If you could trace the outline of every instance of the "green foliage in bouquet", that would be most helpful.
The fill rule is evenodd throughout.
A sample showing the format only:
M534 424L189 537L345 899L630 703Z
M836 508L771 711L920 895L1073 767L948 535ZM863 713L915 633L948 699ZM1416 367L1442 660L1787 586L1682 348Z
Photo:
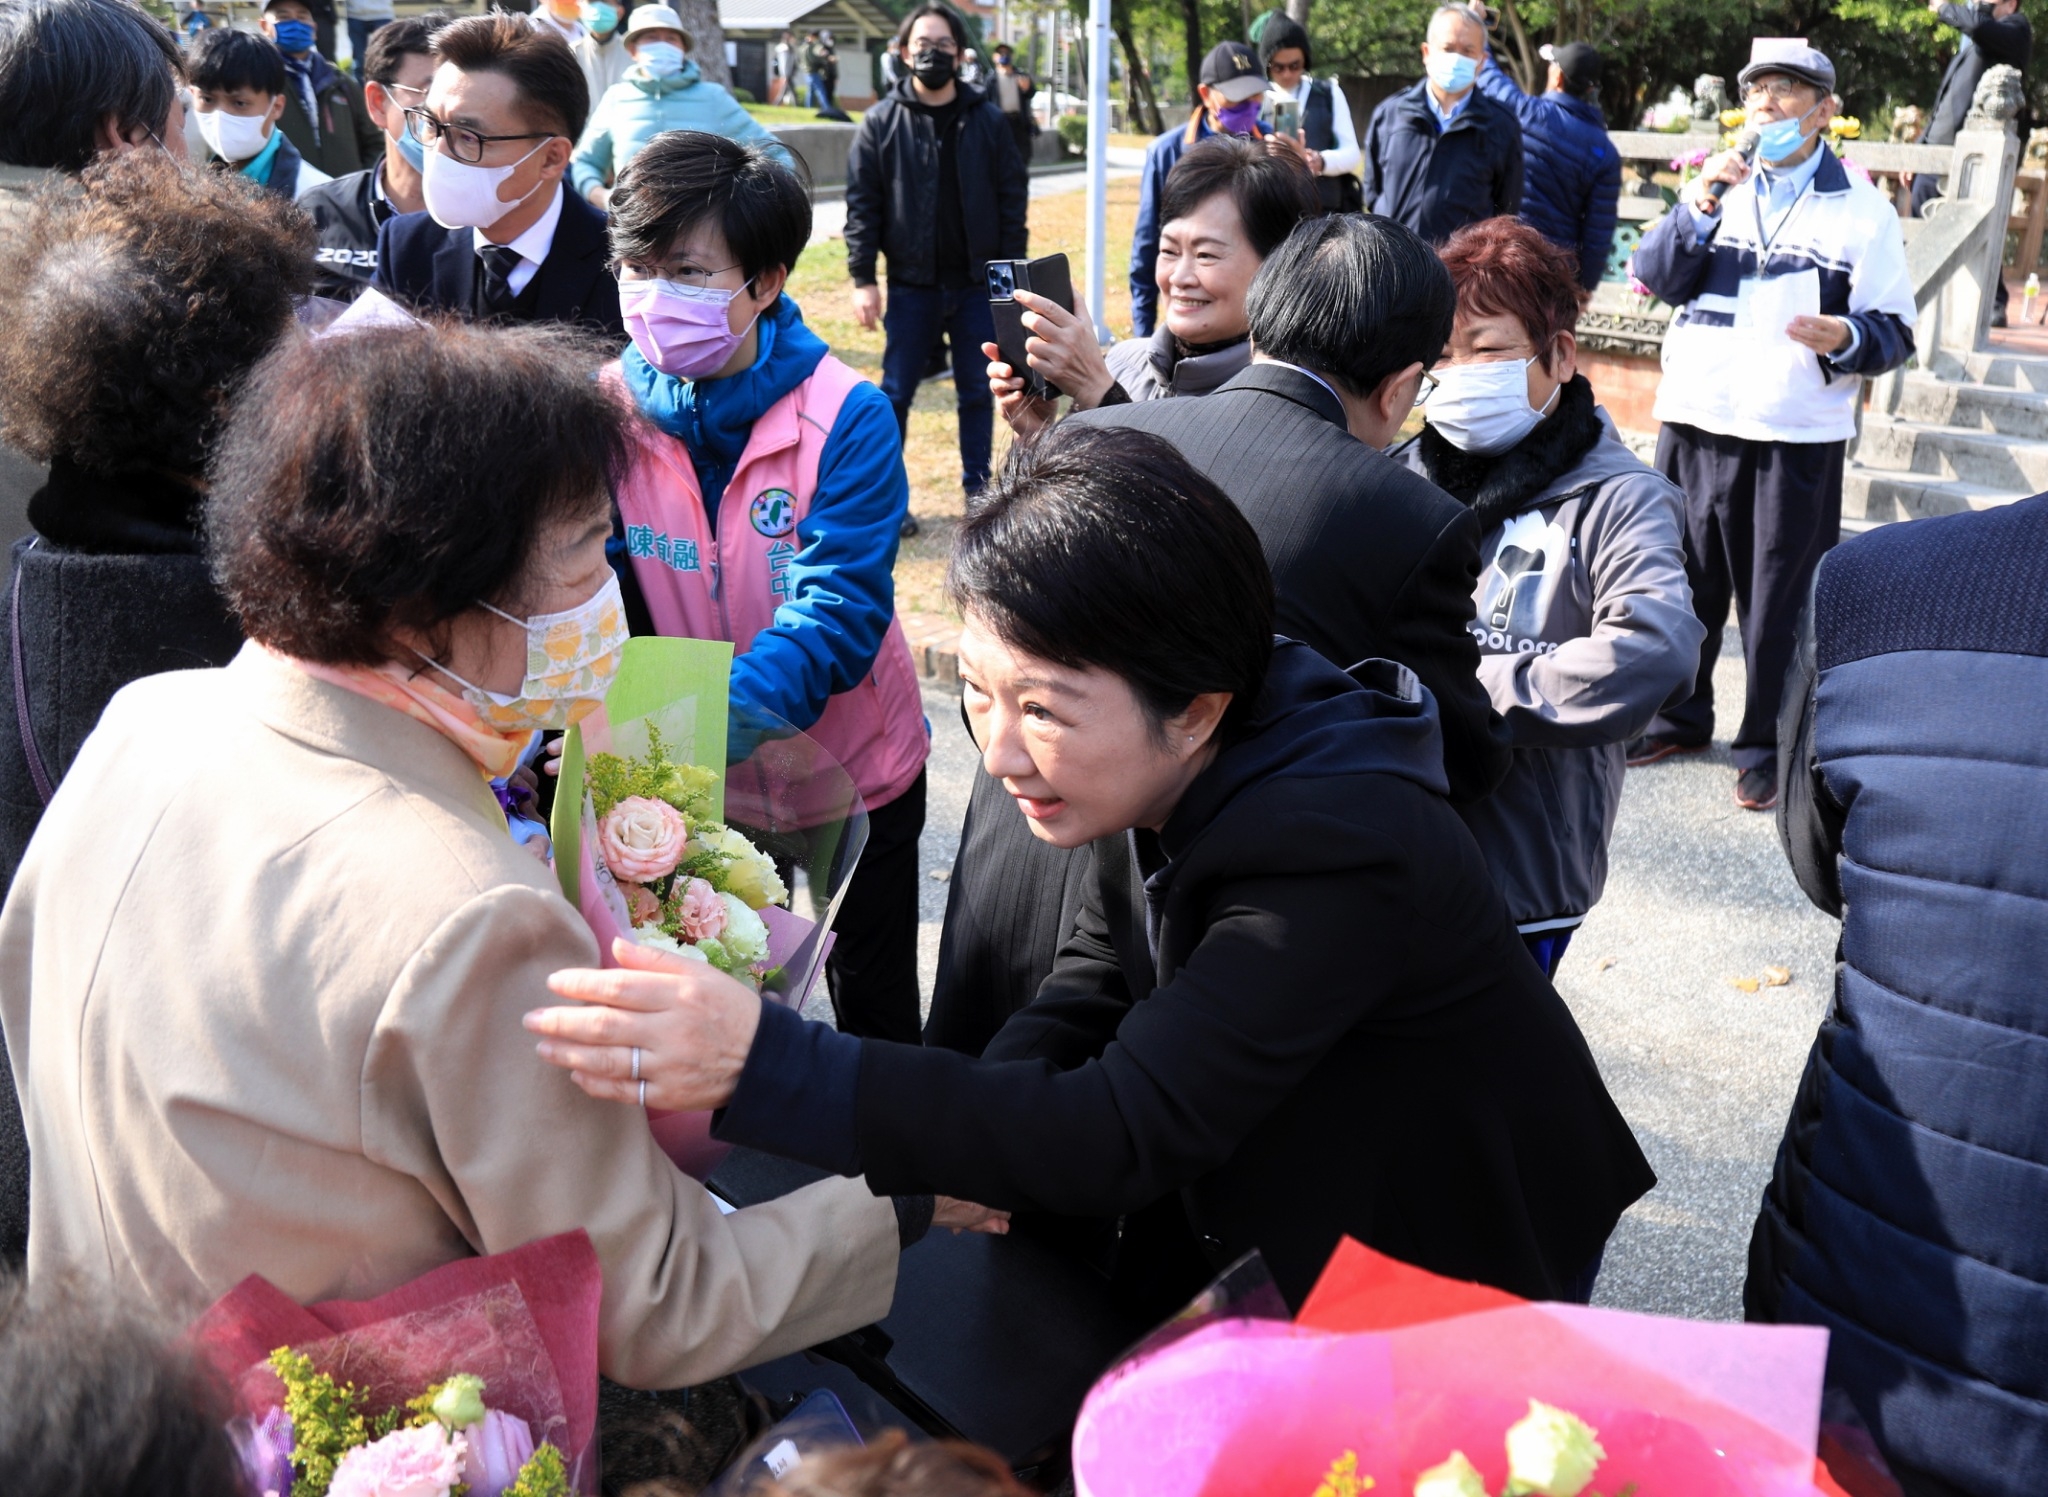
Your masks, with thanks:
M310 1359L283 1346L271 1353L269 1363L285 1386L284 1411L291 1418L294 1443L292 1462L298 1472L290 1497L326 1497L340 1459L352 1448L384 1437L398 1427L404 1415L398 1409L373 1417L365 1415L360 1405L365 1393L354 1385L337 1383L330 1375L316 1371Z
M505 1497L568 1497L571 1491L563 1455L553 1444L543 1443L535 1448L534 1454L523 1466L514 1482L505 1490Z
M685 815L693 826L712 820L711 792L719 780L715 771L698 765L670 763L667 750L658 729L650 721L647 725L648 747L646 754L631 759L607 752L591 755L586 774L596 814L601 821L621 800L636 796L664 801Z

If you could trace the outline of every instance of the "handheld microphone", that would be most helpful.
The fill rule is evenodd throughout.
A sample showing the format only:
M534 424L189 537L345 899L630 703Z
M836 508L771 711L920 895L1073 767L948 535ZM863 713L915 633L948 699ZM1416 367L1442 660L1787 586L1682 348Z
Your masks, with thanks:
M1747 167L1753 165L1760 142L1761 130L1753 125L1746 125L1736 137L1733 148ZM1716 181L1708 185L1708 195L1717 202L1723 197L1732 184L1724 181Z

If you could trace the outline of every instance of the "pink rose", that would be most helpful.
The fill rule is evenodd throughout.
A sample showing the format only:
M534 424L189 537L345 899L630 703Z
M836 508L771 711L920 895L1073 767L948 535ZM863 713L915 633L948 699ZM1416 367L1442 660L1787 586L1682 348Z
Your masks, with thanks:
M439 1423L400 1429L376 1442L349 1450L339 1462L329 1489L330 1497L444 1497L461 1478L466 1448L464 1436L448 1434Z
M619 886L626 899L632 923L637 926L658 921L661 911L660 898L651 890L640 884L627 883Z
M707 881L697 878L690 878L680 904L680 922L684 936L693 943L718 937L725 929L729 918L725 902Z
M671 874L682 859L689 831L682 813L663 801L638 796L624 798L604 817L598 830L603 859L617 879L644 884Z

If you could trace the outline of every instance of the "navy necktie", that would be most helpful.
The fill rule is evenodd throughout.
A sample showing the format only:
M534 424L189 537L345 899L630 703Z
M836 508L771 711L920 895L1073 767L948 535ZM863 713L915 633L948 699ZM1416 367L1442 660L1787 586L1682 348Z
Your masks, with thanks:
M485 245L477 251L484 271L483 298L485 309L491 313L502 314L512 312L518 297L510 283L511 275L521 262L521 255L509 246Z

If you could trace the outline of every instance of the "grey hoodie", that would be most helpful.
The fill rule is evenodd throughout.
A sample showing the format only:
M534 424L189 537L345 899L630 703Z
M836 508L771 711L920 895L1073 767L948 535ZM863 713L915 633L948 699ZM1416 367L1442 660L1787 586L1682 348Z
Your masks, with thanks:
M1663 705L1691 691L1704 631L1692 609L1681 544L1682 491L1633 455L1616 437L1604 410L1595 409L1603 431L1589 450L1484 536L1472 629L1482 653L1478 674L1516 749L1510 773L1490 798L1459 809L1480 844L1517 925L1526 933L1576 926L1602 893L1625 768L1624 744L1644 731ZM1400 454L1417 470L1427 473L1417 441Z

